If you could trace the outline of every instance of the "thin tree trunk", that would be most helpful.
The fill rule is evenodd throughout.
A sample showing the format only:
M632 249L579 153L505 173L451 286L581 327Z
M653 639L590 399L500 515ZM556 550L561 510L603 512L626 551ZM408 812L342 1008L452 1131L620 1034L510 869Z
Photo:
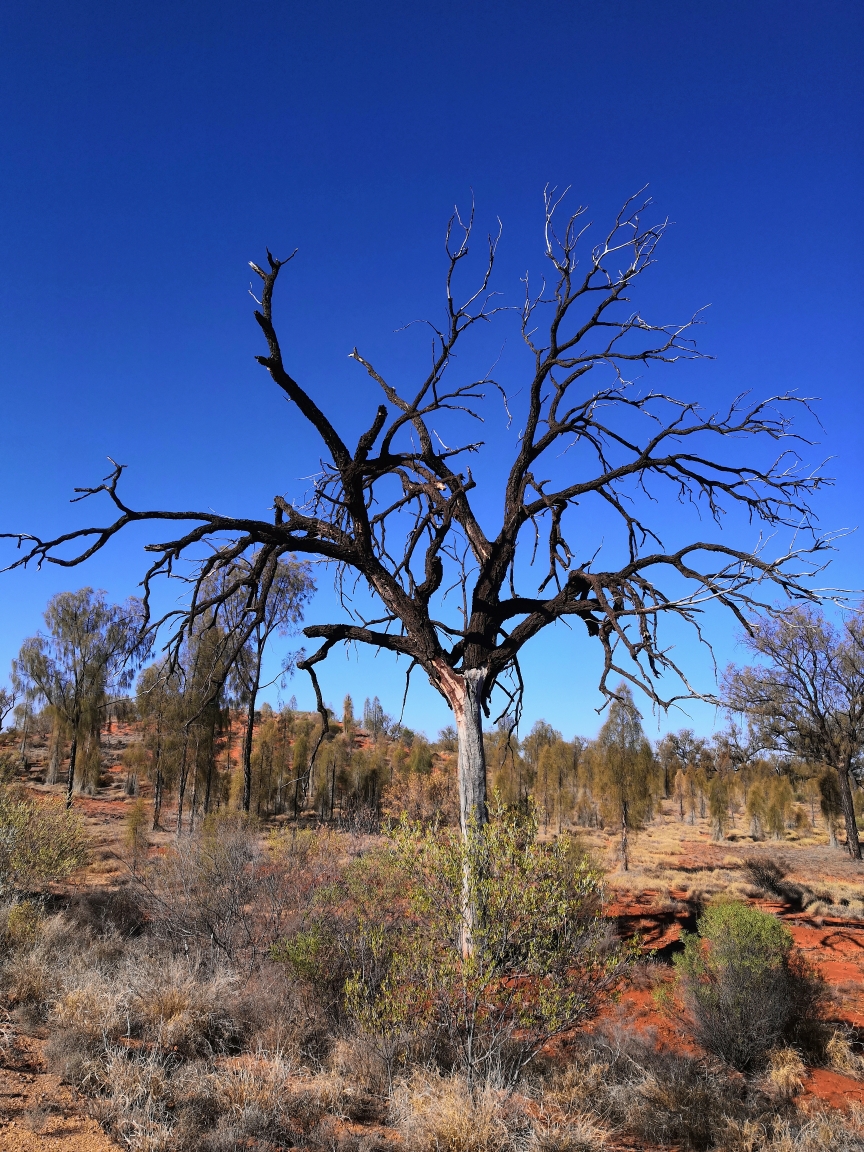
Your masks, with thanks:
M24 721L23 725L22 738L19 755L22 766L26 769L27 765L26 756L26 745L29 728L30 710L29 705L25 703L24 714Z
M561 826L564 790L564 770L561 758L559 758L558 765L558 834L561 835Z
M71 809L77 752L77 727L73 732L69 760L69 764L67 778L67 784L66 807Z
M488 820L486 766L482 727L481 702L485 679L485 670L467 670L461 678L464 688L460 698L452 702L455 716L458 738L458 773L460 816L460 825L464 837L472 823L481 826Z
M858 861L862 858L854 807L849 780L849 774L848 767L839 767L837 771L843 812L847 835L847 846L850 856Z
M212 789L212 783L216 757L215 748L215 729L211 743L211 750L207 760L207 767L203 813L205 817L209 814L210 808Z
M50 758L45 780L46 785L54 785L58 782L63 740L63 729L58 719L55 719L52 731L52 738Z
M480 833L488 818L485 750L483 740L481 706L485 681L485 669L466 670L454 686L452 702L458 737L458 773L460 820L463 841ZM470 860L474 853L466 852L463 868L463 903L462 952L467 957L474 953L476 937L483 931L483 910L478 907L476 899L477 882L480 878L472 875Z
M157 717L157 737L155 753L155 773L153 818L152 827L154 831L160 828L160 819L163 796L164 783L162 769L162 717L160 712Z
M197 737L195 743L193 782L190 810L189 835L193 835L196 810L197 789L199 772L199 759L200 737Z
M628 810L628 806L625 800L622 805L622 821L621 842L623 869L625 872L629 871L629 855L628 832L628 824L627 820Z
M183 808L186 784L187 774L188 732L188 726L184 726L184 734L180 770L180 775L178 785L178 800L176 833L178 838L180 837L182 830Z
M251 802L251 796L252 776L251 761L254 727L255 707L260 676L260 655L256 663L254 683L250 691L245 737L243 749L243 767L244 779L242 808L244 812L249 813Z

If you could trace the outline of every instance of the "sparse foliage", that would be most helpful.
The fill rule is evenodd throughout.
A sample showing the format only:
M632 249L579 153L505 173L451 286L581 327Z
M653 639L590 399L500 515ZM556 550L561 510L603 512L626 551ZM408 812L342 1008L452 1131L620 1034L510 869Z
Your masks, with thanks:
M757 747L789 753L813 764L827 766L835 772L847 836L847 849L854 859L862 858L849 776L861 761L864 750L864 616L860 613L850 614L838 628L812 608L797 606L776 617L767 615L753 621L744 637L744 644L765 662L759 665L726 671L724 691L727 708L748 718Z
M67 806L71 805L79 743L83 744L85 753L95 749L97 761L102 712L111 692L131 682L135 658L143 655L141 632L143 609L141 602L131 599L123 606L109 605L104 593L85 588L75 593L59 593L51 599L44 615L48 635L39 634L25 641L14 664L15 676L21 684L29 684L60 715L69 728L71 743L67 781Z
M551 844L539 841L536 816L522 817L498 808L489 824L472 826L467 837L405 823L392 836L392 850L399 869L408 877L410 912L377 945L380 953L386 944L386 963L379 963L374 979L365 971L356 971L348 987L354 1010L364 1026L382 1031L430 1027L446 1035L470 1086L479 1081L510 1085L548 1039L590 1018L619 985L633 956L608 939L602 916L601 876L572 840L564 837ZM475 906L481 909L480 930L472 918ZM470 931L473 947L463 946Z
M604 819L620 833L620 851L623 870L629 870L630 836L641 829L652 813L654 798L653 778L654 766L653 753L642 729L640 716L628 688L622 684L618 690L619 695L610 706L609 715L593 747L596 786Z
M53 800L38 804L13 788L0 784L0 893L62 879L84 862L87 852L87 842L82 823L76 813Z

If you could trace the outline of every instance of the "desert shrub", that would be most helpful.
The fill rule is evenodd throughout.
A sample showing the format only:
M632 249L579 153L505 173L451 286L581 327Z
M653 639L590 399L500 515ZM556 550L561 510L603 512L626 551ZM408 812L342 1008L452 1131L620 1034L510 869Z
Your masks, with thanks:
M228 813L208 818L200 835L177 844L156 864L147 882L153 897L151 913L153 933L185 952L192 946L215 962L220 956L230 962L245 956L253 963L268 945L266 921L272 917L273 886L268 884L266 861L255 822L240 813Z
M309 1076L277 1055L264 1058L259 1055L225 1067L201 1062L181 1063L175 1054L156 1049L131 1049L107 1045L100 1053L87 1055L76 1068L77 1083L93 1095L91 1109L104 1126L134 1152L225 1152L249 1145L277 1147L318 1146L313 1134L330 1111L340 1111L344 1088L341 1079L330 1074Z
M83 825L77 813L64 807L61 801L50 800L37 803L18 790L0 784L0 891L22 888L64 878L85 861L87 846Z
M255 969L311 900L329 867L321 840L309 833L276 834L263 843L257 823L240 812L223 812L207 818L200 834L173 847L151 870L143 882L150 895L151 932L185 954L191 948L214 964L220 961Z
M149 847L148 833L150 821L149 810L143 799L139 796L126 818L124 832L124 845L129 854L132 871L135 872L146 855Z
M62 967L62 959L71 944L77 943L79 937L74 931L74 926L64 914L44 918L40 924L38 934L25 945L11 950L0 967L0 985L10 1006L30 1009L38 1017L44 1016L58 988L58 972Z
M776 917L743 903L731 902L708 908L698 922L698 934L683 933L684 951L675 958L680 993L689 1012L694 1038L706 1049L740 1071L749 1072L763 1067L771 1050L797 1038L806 1037L808 1024L817 1017L821 992L816 978L805 970L799 958L793 953L791 933Z
M606 997L614 994L634 958L634 952L611 943L602 913L602 880L600 872L568 837L549 843L538 841L536 818L498 809L489 823L462 837L457 830L428 828L405 822L391 834L388 853L403 882L405 910L388 925L372 920L358 925L358 963L346 984L346 1003L359 1029L376 1042L379 1053L391 1069L411 1037L425 1030L446 1038L446 1046L468 1082L512 1084L537 1052L554 1036L591 1017ZM473 905L481 910L481 929L473 931L473 948L463 949L467 921L462 883L468 876Z
M60 1029L52 1031L44 1050L45 1060L49 1072L59 1076L61 1082L69 1084L79 1090L93 1089L95 1085L92 1075L93 1070L100 1053L102 1045L91 1036L75 1029Z
M155 956L142 966L129 997L129 1020L136 1033L154 1042L158 1047L187 1056L223 1051L236 1046L238 1039L238 1026L232 1011L236 995L238 980L234 974L219 969L202 973L186 961L176 958L167 961Z
M16 772L20 765L20 759L12 751L4 750L0 752L0 785L5 785L11 782L14 778Z
M35 901L21 900L13 903L0 911L0 939L7 948L13 950L32 947L39 938L45 919L42 909Z

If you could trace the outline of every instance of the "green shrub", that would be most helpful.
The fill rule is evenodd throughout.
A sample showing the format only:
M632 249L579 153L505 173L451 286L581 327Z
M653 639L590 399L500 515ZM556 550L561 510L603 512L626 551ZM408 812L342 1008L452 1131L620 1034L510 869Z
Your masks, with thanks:
M44 916L40 908L34 901L24 900L10 906L6 912L5 919L5 926L2 934L4 943L11 949L31 947L38 939L44 920Z
M77 813L64 807L61 801L54 799L38 804L16 789L0 786L0 893L7 889L19 889L53 880L63 879L86 860L87 846L83 825Z
M698 921L698 934L683 933L684 951L675 959L680 992L690 1015L695 1038L704 1048L744 1073L764 1067L769 1052L780 1044L806 1034L806 1026L817 1013L821 989L811 973L807 972L794 952L790 931L774 916L743 903L731 902L710 907Z
M454 829L431 829L405 822L390 836L390 854L403 878L406 908L391 926L372 921L359 927L364 963L356 967L346 986L348 1007L361 1029L377 1039L380 1053L389 1064L410 1035L422 1032L446 1038L446 1046L471 1087L477 1080L509 1084L549 1039L591 1017L606 997L614 994L636 953L610 942L602 909L602 874L570 838L541 843L534 814L525 817L497 808L488 824L471 830L465 839ZM480 909L479 926L472 924L473 949L464 949L466 918L462 879L468 876L472 908Z

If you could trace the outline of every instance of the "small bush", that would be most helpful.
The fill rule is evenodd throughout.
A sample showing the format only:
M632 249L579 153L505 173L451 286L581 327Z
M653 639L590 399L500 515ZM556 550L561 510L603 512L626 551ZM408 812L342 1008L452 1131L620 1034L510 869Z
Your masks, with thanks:
M444 1038L445 1046L472 1086L476 1080L511 1086L549 1039L591 1018L605 1000L614 995L635 959L635 953L610 941L602 912L602 875L572 840L563 837L551 844L539 841L535 816L523 817L498 809L487 824L463 837L459 832L403 823L391 837L390 857L402 882L402 913L385 922L380 916L359 922L355 969L346 984L346 1003L361 1033L367 1037L391 1073L424 1035ZM481 910L481 927L472 929L472 950L461 947L468 926L462 879L468 875L474 906Z
M791 933L774 916L744 904L732 902L709 908L698 921L698 934L683 933L684 951L675 958L679 990L689 1012L694 1038L706 1049L740 1071L749 1072L763 1068L771 1050L806 1034L806 1026L818 1013L820 990L816 978L805 970L799 958L793 954Z
M38 939L44 923L44 916L39 906L32 901L24 900L13 904L5 910L5 914L0 921L0 936L7 948L15 950L22 948L32 947Z
M67 809L59 799L37 803L18 790L0 784L0 890L26 887L64 878L84 862L87 852L86 836L79 815L73 810Z

